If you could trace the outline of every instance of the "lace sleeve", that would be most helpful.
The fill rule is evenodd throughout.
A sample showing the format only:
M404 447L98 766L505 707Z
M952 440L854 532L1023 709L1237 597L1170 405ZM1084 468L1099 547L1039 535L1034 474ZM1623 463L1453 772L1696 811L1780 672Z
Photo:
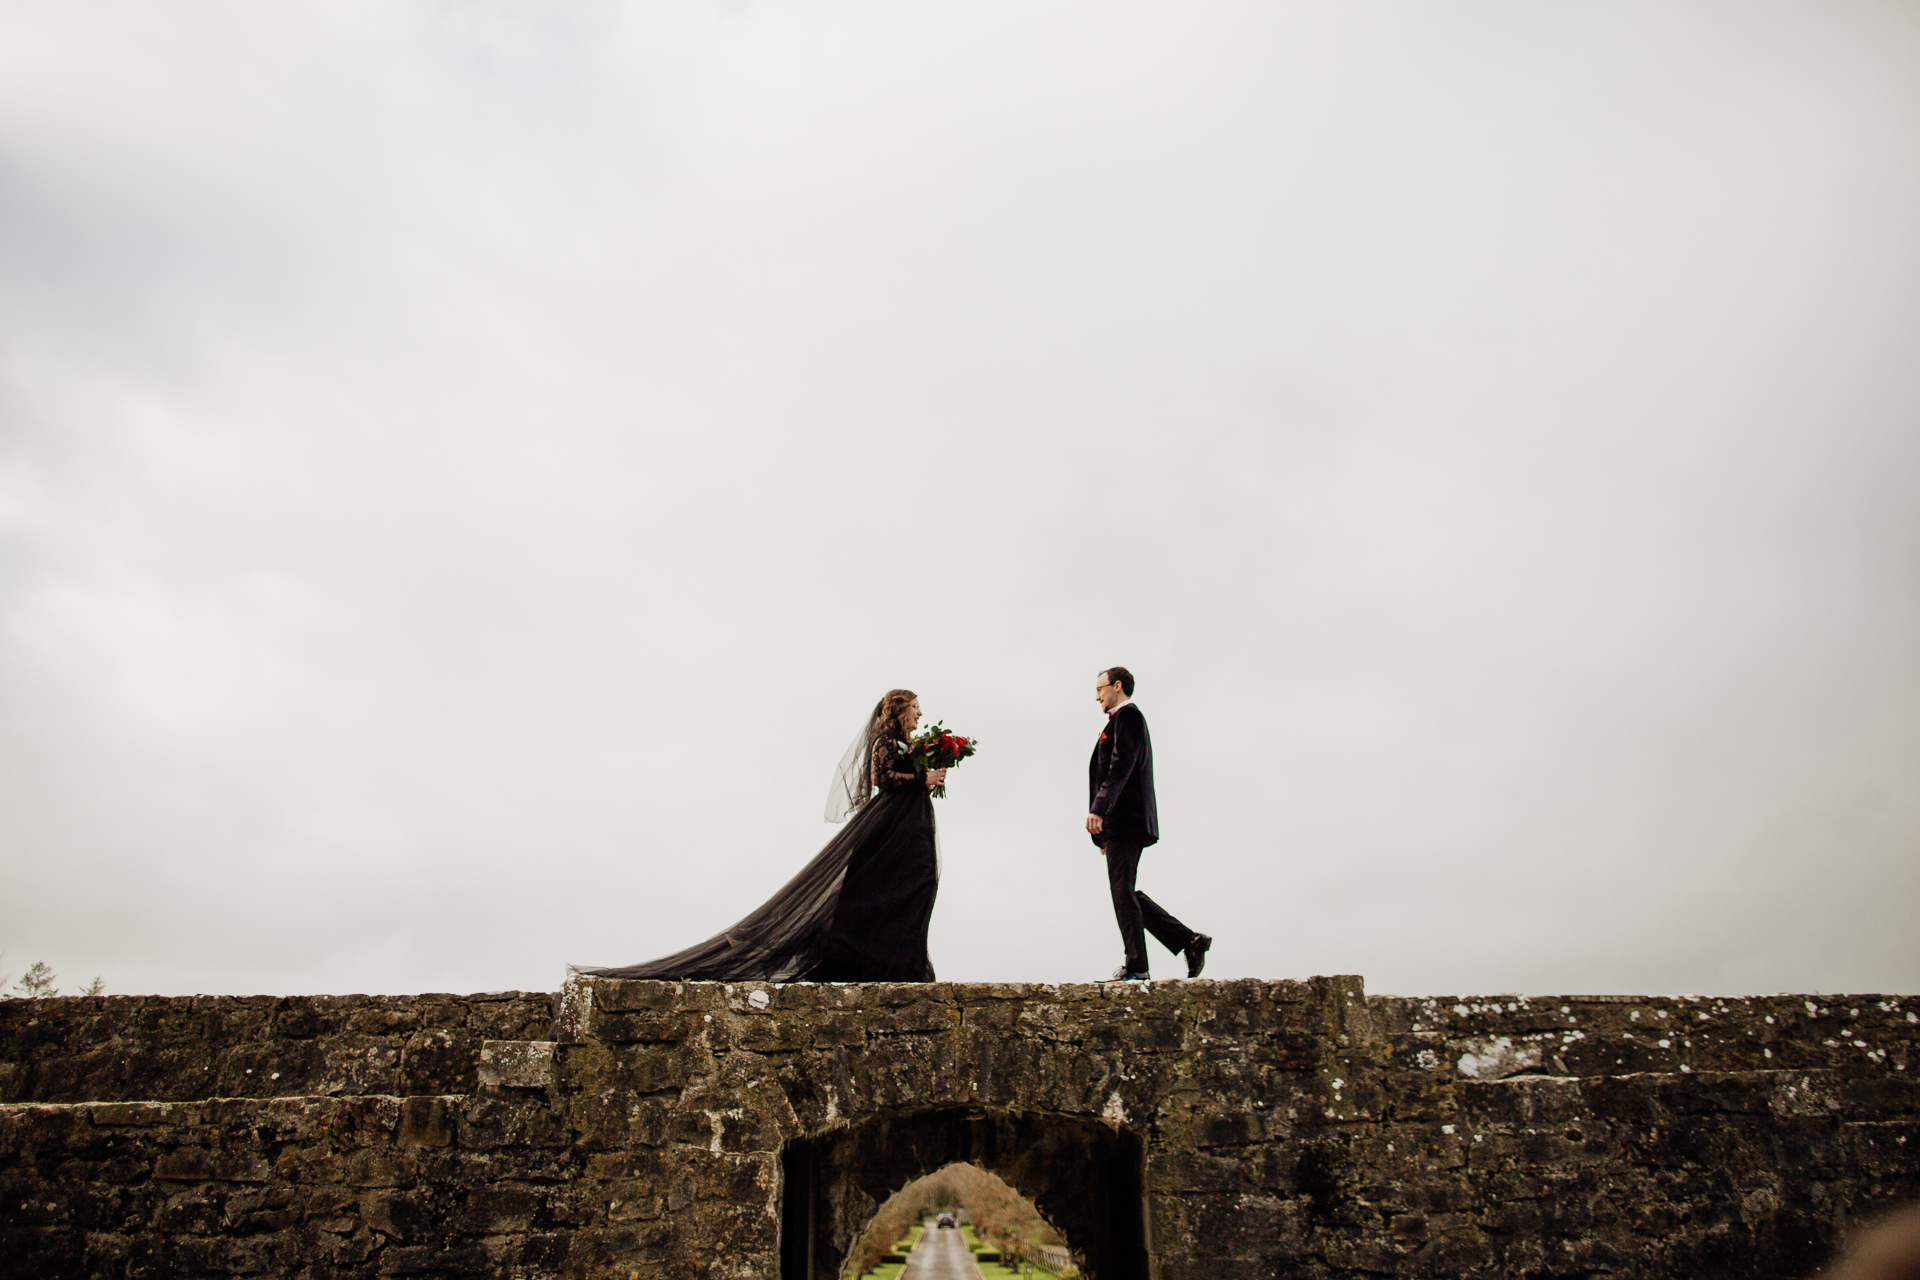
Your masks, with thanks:
M900 759L897 753L897 745L892 739L881 737L874 742L871 768L873 783L882 790L893 790L916 783L920 775L910 769L899 772Z

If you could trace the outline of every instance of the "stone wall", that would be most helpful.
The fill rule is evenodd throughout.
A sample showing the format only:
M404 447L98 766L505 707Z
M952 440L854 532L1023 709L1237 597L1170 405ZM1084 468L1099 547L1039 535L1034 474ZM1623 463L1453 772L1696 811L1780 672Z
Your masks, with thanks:
M1722 1000L1365 997L1358 979L1077 985L689 985L578 979L561 994L381 999L64 999L0 1003L0 1253L7 1276L564 1277L827 1276L884 1195L948 1159L970 1159L1005 1176L1058 1225L1092 1280L1398 1276L1804 1277L1847 1225L1920 1193L1920 1000L1869 996Z
M544 1037L553 1016L551 994L510 992L476 996L79 998L0 1002L0 1102L163 1101L269 1097L464 1094L475 1088L479 1045L486 1040L530 1040Z

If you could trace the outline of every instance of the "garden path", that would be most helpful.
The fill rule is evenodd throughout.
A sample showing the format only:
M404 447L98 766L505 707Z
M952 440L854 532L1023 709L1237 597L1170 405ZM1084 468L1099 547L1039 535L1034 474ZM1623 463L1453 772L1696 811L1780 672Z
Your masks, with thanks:
M899 1280L981 1280L981 1274L958 1229L935 1229L923 1231Z

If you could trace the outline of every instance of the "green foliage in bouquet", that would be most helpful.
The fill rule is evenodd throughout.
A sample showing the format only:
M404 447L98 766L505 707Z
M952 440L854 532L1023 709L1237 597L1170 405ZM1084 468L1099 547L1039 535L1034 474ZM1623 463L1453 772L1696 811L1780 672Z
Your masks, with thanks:
M949 768L974 755L977 747L977 739L951 734L944 729L942 722L936 722L931 726L922 730L909 740L909 758L915 770L923 774L931 770ZM937 798L944 798L947 791L943 782L932 789L931 795Z

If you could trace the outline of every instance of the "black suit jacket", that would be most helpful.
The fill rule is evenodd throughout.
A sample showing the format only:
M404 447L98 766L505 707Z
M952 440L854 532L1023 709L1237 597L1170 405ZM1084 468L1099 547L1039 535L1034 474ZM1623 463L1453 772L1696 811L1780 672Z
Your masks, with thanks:
M1143 713L1129 701L1110 715L1107 728L1095 745L1089 770L1090 793L1089 812L1102 817L1103 834L1092 839L1103 848L1108 836L1118 835L1137 840L1143 847L1156 843L1159 835L1150 738Z

